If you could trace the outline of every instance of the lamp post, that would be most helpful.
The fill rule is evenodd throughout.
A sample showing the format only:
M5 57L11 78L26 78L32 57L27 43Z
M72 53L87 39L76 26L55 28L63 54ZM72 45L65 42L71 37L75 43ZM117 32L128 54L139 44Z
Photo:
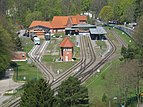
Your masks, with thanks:
M18 80L18 64L16 67L16 80Z

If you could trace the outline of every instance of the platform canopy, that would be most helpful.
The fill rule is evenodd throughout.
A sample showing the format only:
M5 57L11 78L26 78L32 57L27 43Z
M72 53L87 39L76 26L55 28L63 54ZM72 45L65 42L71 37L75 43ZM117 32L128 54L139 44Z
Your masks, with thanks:
M95 27L97 28L91 28L89 29L91 34L106 34L107 33L103 27L99 26Z
M72 28L84 28L82 27L87 28L95 28L96 26L97 25L86 24L88 23L84 23L80 24L72 26Z
M65 28L65 30L80 30L77 28Z

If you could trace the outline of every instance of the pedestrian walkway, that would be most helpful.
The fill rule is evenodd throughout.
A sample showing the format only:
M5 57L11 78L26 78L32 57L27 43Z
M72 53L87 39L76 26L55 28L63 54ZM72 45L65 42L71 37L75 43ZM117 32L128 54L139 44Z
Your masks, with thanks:
M143 107L143 104L140 104L139 107Z
M12 78L13 76L14 71L10 70L7 70L6 73L6 75L4 79L0 80L0 104L1 106L2 102L10 98L12 96L4 96L5 92L9 90L14 90L24 84L25 83L20 83L14 82Z

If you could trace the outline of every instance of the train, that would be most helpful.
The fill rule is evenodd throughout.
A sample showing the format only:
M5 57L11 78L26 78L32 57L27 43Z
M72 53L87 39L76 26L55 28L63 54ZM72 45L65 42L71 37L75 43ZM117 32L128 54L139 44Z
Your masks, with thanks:
M40 45L40 38L38 37L34 34L30 36L32 41L33 41L35 45Z
M40 38L38 37L34 37L33 40L34 44L36 45L40 45Z

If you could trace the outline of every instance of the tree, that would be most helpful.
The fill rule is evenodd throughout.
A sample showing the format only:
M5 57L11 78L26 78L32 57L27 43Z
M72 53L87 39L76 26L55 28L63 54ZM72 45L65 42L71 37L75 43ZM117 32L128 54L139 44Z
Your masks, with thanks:
M137 29L136 27L134 38L135 36L136 41L138 44L138 45L142 47L143 45L142 46L143 38L143 29L142 31L143 27L143 16L139 18L141 19L138 21Z
M102 97L102 102L106 102L107 101L107 97L105 93L104 93Z
M128 48L127 48L123 46L122 46L121 50L121 54L125 60L131 60L137 58L138 58L138 53L139 55L138 51L138 47L134 45L134 46L129 45Z
M113 10L111 6L104 6L100 12L99 15L100 18L107 22L111 20L113 20Z
M138 21L138 20L143 14L143 9L142 11L143 4L143 0L135 0L135 12L134 16L136 21Z
M93 18L98 17L99 14L102 8L107 5L107 0L91 0L90 9L91 12L93 12L93 14L95 17Z
M127 21L125 22L134 21L134 19L135 5L134 0L115 0L117 1L113 0L108 0L108 5L112 7L113 11L113 17L114 15L113 19L123 23L123 22Z
M0 15L5 15L6 13L6 11L8 7L7 2L9 1L4 0L0 0Z
M90 6L91 0L82 0L81 9L83 13L86 12L88 12L90 8Z
M143 74L142 65L140 65L140 61L135 59L131 60L122 64L120 68L120 69L117 74L118 74L117 79L118 83L117 81L119 92L118 91L119 95L119 96L121 104L123 103L125 107L126 105L127 107L127 100L132 98L129 98L129 96L133 96L129 94L131 93L135 93L134 96L136 96L138 105L139 105L140 101L141 86L141 82L143 78Z
M12 40L10 35L6 29L5 30L1 23L0 22L0 76L1 74L0 79L3 75L4 76L5 71L7 68L9 64L11 57L11 53L12 43L11 39Z
M42 13L40 11L36 11L32 12L28 11L25 17L25 22L26 24L24 25L29 26L30 22L31 24L33 20L43 20Z
M58 90L57 98L57 102L59 105L59 107L70 107L74 106L74 107L76 106L77 107L81 105L87 105L88 103L88 92L87 88L84 87L80 85L80 81L77 78L73 77L69 77L68 79L63 82L60 86Z
M35 81L33 80L28 82L25 87L23 96L22 96L21 100L22 100L20 104L21 107L53 107L54 99L54 92L51 90L50 85L48 85L44 79L39 79L41 80L37 80Z

